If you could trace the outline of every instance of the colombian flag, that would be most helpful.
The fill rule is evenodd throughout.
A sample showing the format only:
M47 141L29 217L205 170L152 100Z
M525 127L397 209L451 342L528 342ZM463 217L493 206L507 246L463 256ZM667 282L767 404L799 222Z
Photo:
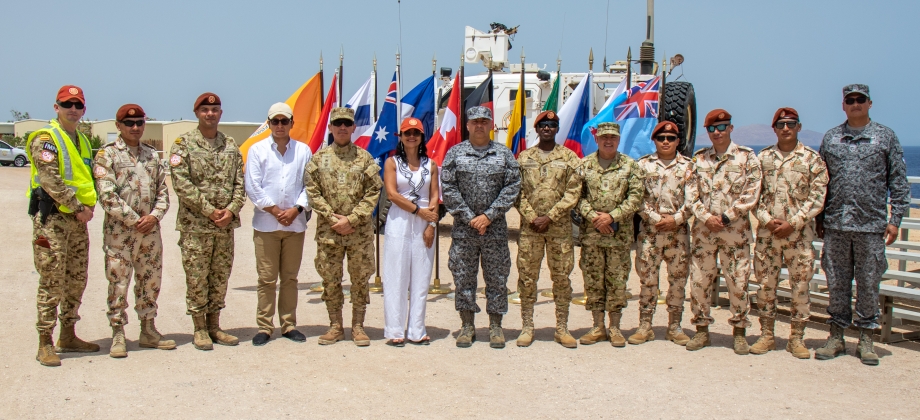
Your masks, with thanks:
M290 133L292 139L308 144L316 127L322 107L321 98L322 87L321 76L317 73L292 94L285 102L292 108L295 124ZM246 162L248 149L257 142L270 137L271 133L267 120L239 147L244 162Z
M517 159L519 153L526 149L526 116L524 112L524 106L526 98L523 83L521 83L518 89L514 105L507 132L507 138L506 145L512 152Z

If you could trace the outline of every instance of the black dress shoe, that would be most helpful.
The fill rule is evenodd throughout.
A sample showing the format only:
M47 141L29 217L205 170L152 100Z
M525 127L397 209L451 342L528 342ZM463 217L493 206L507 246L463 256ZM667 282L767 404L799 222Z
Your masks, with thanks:
M252 340L252 344L255 346L260 346L264 345L270 340L270 336L266 333L262 332L260 332L254 336Z
M282 336L296 342L305 342L306 340L306 336L295 329L291 330L286 333L282 334Z

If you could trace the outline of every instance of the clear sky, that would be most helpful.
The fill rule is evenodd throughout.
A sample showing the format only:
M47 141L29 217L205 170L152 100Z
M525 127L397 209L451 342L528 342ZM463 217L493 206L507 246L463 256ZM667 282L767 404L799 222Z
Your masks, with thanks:
M110 119L122 103L139 102L150 116L162 120L193 118L192 103L201 92L214 91L222 97L225 121L261 121L272 103L284 100L317 70L321 50L325 58L327 84L337 63L340 46L345 51L345 98L349 97L370 74L372 55L377 54L381 80L390 80L395 63L395 52L400 41L396 0L334 1L110 1L72 2L37 0L21 1L3 0L0 87L0 120L11 119L10 108L28 112L35 118L51 118L55 91L63 84L77 84L86 90L89 119ZM701 114L719 106L732 112L735 125L769 124L774 110L784 105L798 108L805 128L822 132L844 120L841 104L841 86L850 83L868 83L874 102L871 116L896 130L903 144L920 145L920 141L908 128L920 101L920 86L915 75L920 59L914 44L920 39L920 27L914 21L920 14L920 1L910 0L877 2L849 0L698 1L660 0L656 2L656 55L682 53L686 58L682 78L695 84ZM439 66L458 68L466 24L486 31L492 21L520 27L509 56L517 57L523 45L528 61L552 69L561 46L563 72L586 72L589 47L594 49L597 71L605 53L605 0L586 1L402 0L403 80L407 90L431 73L431 57L436 54ZM609 62L625 59L627 47L632 46L635 59L644 36L645 0L611 0L606 53ZM467 75L483 70L478 63L467 67Z

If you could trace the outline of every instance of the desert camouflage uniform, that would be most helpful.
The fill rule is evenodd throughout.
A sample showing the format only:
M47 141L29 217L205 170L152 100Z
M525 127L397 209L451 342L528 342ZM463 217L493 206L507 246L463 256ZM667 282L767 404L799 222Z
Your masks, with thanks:
M788 266L790 287L792 294L792 321L806 321L810 315L809 284L814 274L814 218L822 211L828 180L827 169L819 154L814 150L798 143L793 151L784 157L774 145L762 150L758 155L763 170L762 191L755 215L759 223L755 248L754 262L755 278L762 288L756 293L761 318L776 319L776 290L783 261ZM775 238L765 225L776 218L792 224L793 232L785 238Z
M582 184L577 171L580 161L576 154L564 146L558 145L548 155L538 148L525 149L518 157L522 180L521 193L516 206L521 216L521 232L518 245L517 265L519 272L518 289L522 305L534 306L537 296L537 282L545 251L552 280L554 301L557 307L568 307L571 301L572 288L569 276L574 267L574 254L570 213L579 200ZM538 216L548 216L552 221L545 233L537 233L530 225Z
M644 172L632 158L620 153L607 169L603 169L598 162L598 154L594 153L584 158L578 170L580 176L583 180L582 194L576 209L585 220L581 228L581 256L579 264L584 276L586 300L585 308L590 311L620 312L627 306L626 285L631 268L630 247L634 239L633 230L633 216L640 206L645 193ZM594 228L591 221L598 216L597 212L607 212L620 227L614 234L603 234Z
M315 238L317 242L316 269L323 280L324 290L322 296L329 310L341 310L344 304L344 296L342 288L343 260L347 254L350 279L353 286L350 290L352 306L362 308L369 303L368 281L375 269L372 213L378 200L382 184L379 174L380 168L369 153L350 143L343 147L333 144L318 151L309 162L304 173L304 183L311 206L318 219ZM339 220L332 214L345 215L356 232L343 236L331 228Z
M159 222L146 234L139 233L134 227L140 218L149 215L161 221L169 207L169 198L166 183L166 169L154 148L143 143L134 151L119 137L116 141L105 146L96 155L94 173L100 206L105 212L103 227L103 250L105 254L105 268L108 281L108 317L113 327L122 326L128 323L126 311L128 287L133 274L135 281L135 310L140 320L153 319L157 314L157 298L160 291L162 272L162 243Z
M452 241L449 253L449 268L454 278L456 290L455 307L457 311L481 312L475 298L479 266L482 266L487 302L487 313L497 315L507 313L507 280L511 265L506 216L506 212L511 208L520 193L521 175L518 163L509 149L499 143L491 142L486 150L476 150L467 139L450 149L445 157L441 174L443 203L453 217ZM469 225L472 219L483 214L491 221L483 236Z
M663 260L667 264L669 286L666 300L669 312L682 312L690 261L689 246L688 220L692 214L685 200L685 187L692 174L692 163L689 158L679 154L667 166L658 156L656 152L639 159L638 164L645 172L645 197L638 213L642 219L640 226L636 256L636 270L641 282L640 301L640 313L654 314L658 297L660 266ZM661 221L662 215L672 215L679 228L675 231L666 232L655 230L655 224Z
M762 173L760 162L752 149L731 142L724 154L718 157L712 147L701 149L694 156L693 176L687 184L686 195L696 219L692 229L691 306L694 315L692 321L694 325L707 326L714 321L710 314L710 294L718 274L717 258L728 287L732 314L728 324L738 328L746 328L751 325L747 315L749 311L748 288L751 262L750 245L752 237L749 213L756 205L760 194ZM723 214L729 218L730 224L718 233L713 233L704 224L712 216L719 217Z
M206 313L218 313L225 305L225 299L234 256L234 229L241 227L239 213L245 201L244 181L242 170L242 156L233 138L219 132L213 148L197 128L177 138L170 152L171 179L179 204L176 230L180 231L179 245L181 250L187 285L187 314L192 315L202 315ZM216 209L227 209L234 214L229 226L220 229L208 216Z

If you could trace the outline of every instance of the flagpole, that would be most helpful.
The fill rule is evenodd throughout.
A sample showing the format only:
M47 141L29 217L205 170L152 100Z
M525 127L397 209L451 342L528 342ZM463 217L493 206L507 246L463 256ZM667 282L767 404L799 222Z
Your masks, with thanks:
M397 118L396 125L396 131L398 134L402 119L401 110L401 74L400 53L400 49L398 45L396 56L396 80L397 84L396 95L396 108L397 112L396 117Z
M373 76L373 85L374 89L373 94L373 109L374 121L378 120L378 101L377 103L378 97L378 85L377 81L378 77L377 70L377 63L376 54L374 52L372 78Z
M340 59L338 73L338 97L341 105L341 103L343 96L343 66L344 50L342 45L340 52Z
M464 50L461 49L461 60L459 70L452 89L459 89L459 107L458 111L459 115L457 117L459 134L461 135L461 142L464 140L463 135L466 123L466 114L464 109L465 103L465 99L463 94L464 82L464 67L465 59ZM439 268L439 253L435 252L435 266ZM455 292L450 292L447 297L450 299L455 299Z
M584 306L586 303L586 293L581 296L572 299L571 303L574 304ZM584 77L588 77L593 71L593 64L594 60L593 51L593 47L589 52L589 56L588 60L589 64L589 73ZM591 90L587 85L586 87L588 91L584 94L590 94Z
M376 293L381 293L383 290L380 266L380 232L381 224L380 215L382 211L385 200L385 186L378 200L377 207L375 213L375 281L368 287L369 292ZM377 109L377 63L376 54L374 54L373 65L374 91L374 116L375 122L378 118Z
M428 289L428 294L446 294L450 293L450 288L441 285L441 281L439 275L439 238L440 212L438 212L438 220L435 224L434 243L434 252L435 256L434 267L434 276L432 285ZM432 59L432 76L436 78L436 68L437 60L435 54ZM440 97L435 98L434 110L437 110L437 106L439 102ZM439 182L439 180L432 179L431 182ZM440 199L439 198L431 197L430 200ZM437 129L434 126L433 129Z
M323 59L322 50L319 59L320 100L321 109L323 108L325 99L324 97L325 93L324 78ZM309 290L313 292L322 292L324 289L322 282L316 282L310 286ZM324 129L325 128L319 127L319 121L315 130Z
M626 91L629 92L631 88L631 78L632 80L631 73L632 73L631 68L632 59L631 58L631 47L628 48L627 57L627 67L626 76L627 78Z

